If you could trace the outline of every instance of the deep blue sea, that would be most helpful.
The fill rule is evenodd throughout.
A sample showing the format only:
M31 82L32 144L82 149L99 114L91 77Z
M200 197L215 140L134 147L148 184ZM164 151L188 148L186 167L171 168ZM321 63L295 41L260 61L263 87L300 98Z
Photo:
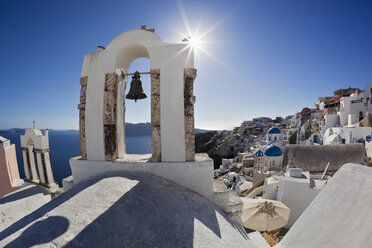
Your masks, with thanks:
M71 175L71 172L69 164L69 159L80 155L80 143L79 132L75 130L68 131L68 130L59 131L55 130L49 130L49 142L51 163L55 179L62 187L62 179ZM136 154L151 153L151 136L127 136L126 139L127 153L132 154ZM25 133L5 133L0 135L10 140L12 144L16 145L17 160L21 178L24 178L23 160L20 148L20 135Z

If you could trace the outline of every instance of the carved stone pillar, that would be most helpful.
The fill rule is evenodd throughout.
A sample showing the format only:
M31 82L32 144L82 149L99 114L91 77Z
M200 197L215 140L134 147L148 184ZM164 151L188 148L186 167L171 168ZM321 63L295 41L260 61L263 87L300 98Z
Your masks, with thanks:
M122 96L121 102L118 102L118 104L122 104L122 109L123 129L122 133L124 134L122 136L123 140L123 149L122 153L123 155L126 154L126 143L125 126L126 107L125 103L126 103L125 99L125 95L127 84L128 78L126 75L125 78L124 77L123 82L122 89L119 88L118 91L119 89L118 95L120 95L119 91L120 92L124 92ZM120 153L121 152L117 153L120 154Z
M195 97L193 94L193 86L196 75L197 70L193 68L185 68L184 71L184 112L185 134L185 155L186 161L195 161L195 145L194 124L194 109Z
M152 153L152 161L160 162L161 160L161 141L160 118L160 69L151 69L151 125L151 131Z
M116 119L117 121L116 115L117 99L118 77L116 73L108 73L105 78L104 99L104 114L103 118L104 132L104 137L105 159L108 160L113 160L118 157L117 134Z
M31 174L29 161L28 156L28 149L24 147L21 147L23 159L24 166L24 170L26 179L31 180Z
M49 151L46 151L41 154L41 158L43 162L46 173L46 179L47 177L46 183L47 185L51 185L55 183L51 166L50 159Z
M31 180L36 183L39 183L39 177L37 173L35 161L33 149L35 148L33 146L29 146L28 149L28 156L29 160L28 161L30 165L31 171Z
M45 169L44 169L45 167L41 157L41 152L37 151L35 151L36 153L37 163L38 169L40 180L40 181L42 184L46 184L47 182L45 175Z
M81 78L80 79L81 88L80 99L80 104L78 105L79 113L79 119L80 139L80 145L81 155L82 159L87 159L86 143L85 128L85 116L86 98L86 94L88 77L83 77Z

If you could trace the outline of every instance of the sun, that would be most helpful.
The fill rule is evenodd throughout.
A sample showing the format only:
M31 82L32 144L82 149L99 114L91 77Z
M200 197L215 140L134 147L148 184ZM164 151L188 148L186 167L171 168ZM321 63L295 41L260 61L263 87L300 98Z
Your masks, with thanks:
M198 49L201 48L202 42L202 41L199 36L194 35L193 36L189 36L185 38L184 39L183 41L187 43L188 43L188 45L194 49Z
M189 42L190 46L196 49L200 47L201 43L201 41L199 37L195 36L191 37L190 36Z
M179 27L174 27L174 30L184 39L181 41L186 43L185 50L191 47L190 52L194 50L195 58L196 60L200 61L200 56L205 55L217 62L223 65L223 61L216 57L213 52L210 51L212 46L219 42L213 37L212 33L221 25L225 22L226 18L224 17L219 19L207 26L202 27L200 21L192 28L188 20L183 4L181 0L179 0L177 5L185 27L182 31Z

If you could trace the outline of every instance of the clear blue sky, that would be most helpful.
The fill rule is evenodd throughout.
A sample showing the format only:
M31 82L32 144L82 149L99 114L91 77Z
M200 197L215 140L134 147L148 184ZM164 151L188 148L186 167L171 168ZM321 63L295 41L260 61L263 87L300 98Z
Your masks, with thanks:
M183 37L177 32L188 33L180 9L184 8L190 27L193 32L200 26L200 32L211 30L203 39L211 43L203 44L208 53L200 52L195 64L199 74L194 84L197 100L195 108L196 126L200 128L213 129L232 128L244 120L259 116L285 116L299 111L306 106L312 107L317 97L331 95L334 89L351 86L363 88L372 81L372 1L333 1L319 0L297 1L278 0L206 1L122 1L69 0L59 1L0 0L0 91L1 95L0 114L0 129L16 127L32 127L32 120L36 119L38 128L78 129L79 81L84 55L96 51L97 45L107 46L110 41L122 32L137 28L144 24L150 28L154 28L163 41L181 41ZM150 102L145 101L127 105L127 120L131 122L144 122L150 120ZM131 65L130 70L148 71L149 64L147 59L138 59ZM145 92L149 95L149 77L143 77Z

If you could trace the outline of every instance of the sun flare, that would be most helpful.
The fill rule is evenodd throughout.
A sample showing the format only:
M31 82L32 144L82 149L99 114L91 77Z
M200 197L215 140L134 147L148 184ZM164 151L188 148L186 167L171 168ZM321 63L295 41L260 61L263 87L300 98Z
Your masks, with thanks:
M190 47L193 47L191 48L195 49L201 48L202 43L201 39L197 36L188 36L188 37L183 40L183 41L188 43Z
M210 45L217 43L215 39L212 34L225 20L225 18L221 18L217 21L210 25L206 27L202 28L201 21L192 28L190 24L183 5L182 1L178 1L178 8L184 24L185 30L181 31L178 27L173 29L180 34L183 39L182 41L188 43L187 49L191 47L194 52L196 60L200 61L200 56L205 55L212 59L216 62L223 64L213 53L211 49Z

